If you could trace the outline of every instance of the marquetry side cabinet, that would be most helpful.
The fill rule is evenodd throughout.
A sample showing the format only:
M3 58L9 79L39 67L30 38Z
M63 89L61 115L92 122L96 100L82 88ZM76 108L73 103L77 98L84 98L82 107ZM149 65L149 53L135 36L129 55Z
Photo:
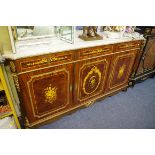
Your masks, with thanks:
M143 81L149 78L150 77L154 77L155 75L155 27L139 27L141 28L141 32L144 36L146 40L143 44L141 49L141 53L137 59L138 65L137 63L137 68L134 70L130 79L130 85L134 86L135 83L138 83Z
M31 57L26 58L22 58L15 60L9 60L12 73L15 83L21 102L24 117L25 127L29 128L33 128L51 121L63 116L65 114L70 113L80 108L89 106L97 100L103 98L112 94L118 91L126 89L128 86L128 81L134 66L136 58L139 54L142 40L135 40L137 41L132 41L114 44L84 48L70 51L66 51Z

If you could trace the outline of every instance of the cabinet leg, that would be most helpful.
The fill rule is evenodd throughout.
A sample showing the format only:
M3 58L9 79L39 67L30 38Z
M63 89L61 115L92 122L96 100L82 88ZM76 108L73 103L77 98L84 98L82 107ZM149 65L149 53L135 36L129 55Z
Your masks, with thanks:
M127 88L126 88L121 91L125 92L127 91Z
M95 101L90 101L86 103L85 106L88 107L92 105Z
M153 74L149 77L152 78L154 78L155 76L155 74Z
M135 84L135 81L130 81L129 83L129 87L132 87L133 88Z

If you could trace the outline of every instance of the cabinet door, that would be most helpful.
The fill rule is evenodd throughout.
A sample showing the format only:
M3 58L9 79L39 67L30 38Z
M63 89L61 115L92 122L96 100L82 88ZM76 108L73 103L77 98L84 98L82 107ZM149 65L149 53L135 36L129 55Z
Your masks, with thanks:
M64 112L70 108L70 103L72 102L72 98L71 94L72 90L72 64L68 64L70 65L65 65L57 67L53 67L45 69L28 72L23 74L19 75L19 82L21 91L21 95L25 112L25 114L28 120L28 126L32 126L40 123L50 119L57 116Z
M138 51L139 50L130 50L132 51L127 51L122 53L116 54L113 56L111 65L109 73L109 78L107 83L106 92L107 94L110 91L118 90L122 88L123 88L128 85L128 82L130 74L132 70L133 65L135 60L136 55Z
M147 40L144 50L144 53L142 57L141 56L140 64L137 71L137 74L140 74L146 72L150 70L150 71L154 69L155 67L155 37L148 37Z
M99 97L103 95L104 87L105 89L105 84L109 67L111 56L102 56L99 58L95 58L87 60L83 60L83 61L77 63L75 67L75 79L74 84L75 82L74 95L74 104L77 105L84 104L90 101L94 100Z
M145 72L147 70L149 70L154 69L155 67L155 37L149 37L145 48L144 55L144 64L143 64Z

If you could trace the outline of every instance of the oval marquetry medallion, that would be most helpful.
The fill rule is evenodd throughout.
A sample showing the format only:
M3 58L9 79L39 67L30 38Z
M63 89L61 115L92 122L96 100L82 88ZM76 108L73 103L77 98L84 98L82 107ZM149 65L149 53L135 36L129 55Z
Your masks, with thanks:
M98 88L101 81L101 73L99 69L95 66L93 66L93 67L88 73L84 79L83 86L83 92L86 94L90 94L92 93Z

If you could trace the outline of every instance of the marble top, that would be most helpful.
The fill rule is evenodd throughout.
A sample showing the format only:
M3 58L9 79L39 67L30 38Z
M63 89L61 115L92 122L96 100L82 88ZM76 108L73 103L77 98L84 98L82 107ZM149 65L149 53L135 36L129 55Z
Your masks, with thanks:
M0 64L4 62L5 60L5 58L1 56L0 57Z
M144 40L144 37L138 33L126 34L123 35L125 36L118 38L108 38L108 33L106 32L99 34L103 36L103 38L102 40L90 41L84 41L79 38L78 37L79 34L83 32L78 32L77 34L76 32L74 44L68 43L57 38L56 37L43 39L44 40L38 39L40 40L35 40L35 42L29 41L23 41L17 44L16 45L16 53L9 52L5 52L5 53L3 56L6 58L15 60L16 59L29 57L41 55L46 54L59 52L63 51L74 50L82 48L97 46L103 45L112 44L130 41L135 40Z

